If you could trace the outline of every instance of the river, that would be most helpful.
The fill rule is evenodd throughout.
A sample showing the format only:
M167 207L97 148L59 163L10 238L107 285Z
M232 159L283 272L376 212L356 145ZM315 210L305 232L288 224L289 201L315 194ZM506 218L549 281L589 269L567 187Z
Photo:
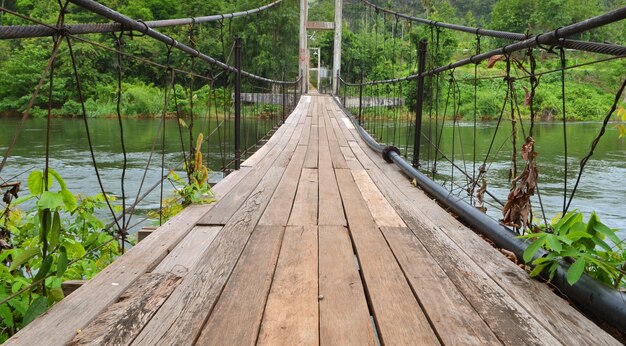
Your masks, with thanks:
M50 131L50 167L54 169L62 176L70 190L75 194L92 195L99 193L100 189L91 158L83 119L59 118L52 120ZM146 175L142 193L155 184L161 178L161 142L160 119L133 119L123 119L127 157L127 168L125 181L126 201L128 206L134 202L145 171ZM117 197L120 205L123 159L118 120L114 119L97 118L89 120L90 131L99 172L106 192ZM46 119L28 119L21 131L17 141L5 166L0 175L3 180L12 180L16 176L25 191L26 180L31 169L43 170L45 154ZM183 158L178 121L168 119L165 123L165 142L163 160L166 173L173 168L177 168L177 172L182 173ZM219 171L224 162L220 153L224 149L228 152L232 152L232 146L221 148L219 142L223 137L214 133L201 150L210 156L210 170ZM4 154L21 119L4 117L0 119L0 150ZM266 121L252 122L246 121L247 126L242 135L242 148L255 143L255 137L270 128ZM158 209L160 200L160 189L157 188L138 204L135 220L140 221L148 211ZM195 127L194 134L202 130L206 134L209 124L204 120L199 120ZM174 192L172 184L167 181L164 185L164 196L170 195ZM215 182L222 178L221 172L211 173L209 180ZM156 138L157 139L150 166L146 171L146 166ZM107 212L100 216L105 220L112 220L111 215ZM232 123L226 122L221 125L232 131ZM149 224L155 221L146 220L133 228ZM185 148L189 147L189 137L185 137ZM214 120L211 125L211 132L217 127ZM186 128L182 128L183 136L188 136ZM232 153L225 160L232 163Z
M626 199L626 142L618 137L618 131L610 125L592 157L587 164L580 185L570 208L582 211L587 219L591 211L596 211L602 222L613 228L618 228L622 239L626 238L626 207L623 203ZM61 174L72 192L91 195L100 191L91 161L82 119L53 119L51 129L50 166ZM536 125L535 135L540 188L547 218L551 219L562 209L564 160L562 125L558 123L540 123ZM119 197L121 193L120 181L123 158L117 119L90 119L89 123L97 162L106 191ZM125 185L128 205L134 201L155 138L158 134L159 119L123 119L128 163ZM28 119L0 177L5 180L17 175L24 185L30 169L43 169L44 164L46 119ZM488 190L504 202L509 191L507 179L511 159L510 125L502 124L495 141L492 158L488 160ZM600 128L600 123L577 122L567 124L568 150L568 191L574 186L581 158L588 153L591 142ZM473 165L473 124L463 122L455 125L455 163L471 171ZM182 157L178 124L173 120L166 120L165 168L180 167ZM477 129L477 152L476 167L480 166L495 131L496 123L480 123ZM4 153L19 123L17 118L0 118L0 150ZM160 138L145 180L147 187L155 183L161 174ZM202 151L211 153L210 168L218 170L222 163L218 138L214 135ZM148 210L158 208L160 196L158 188L140 204L139 214L143 215ZM444 128L441 150L451 157L453 125L449 122ZM256 133L267 130L262 123L249 123L242 142L253 143ZM438 168L438 181L449 181L451 170L450 164L441 159ZM396 128L396 145L404 146L406 128ZM423 143L420 156L427 168L428 143ZM495 218L501 217L496 208L488 207L488 214ZM534 198L535 216L539 216L538 201ZM394 128L385 125L385 133L390 136ZM172 185L166 184L166 193L172 193ZM460 171L455 171L455 181L460 181ZM519 156L518 173L524 168ZM206 131L207 123L195 126ZM518 133L518 148L524 136ZM216 174L210 179L219 181L220 175ZM428 132L427 124L422 131ZM459 132L463 141L458 140Z

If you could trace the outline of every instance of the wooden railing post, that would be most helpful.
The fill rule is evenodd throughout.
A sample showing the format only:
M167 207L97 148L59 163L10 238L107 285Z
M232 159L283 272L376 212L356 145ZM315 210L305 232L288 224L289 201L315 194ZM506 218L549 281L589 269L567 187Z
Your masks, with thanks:
M424 87L424 75L426 58L427 48L427 41L424 37L419 43L418 77L417 82L416 116L415 120L416 124L415 128L414 145L412 165L416 168L420 166L419 160L421 136L422 118Z
M241 132L241 46L241 38L237 36L235 39L234 53L235 59L235 66L236 70L235 75L235 83L234 118L234 127L235 135L234 133L235 159L235 170L240 169L241 153L240 144L241 140L240 136Z

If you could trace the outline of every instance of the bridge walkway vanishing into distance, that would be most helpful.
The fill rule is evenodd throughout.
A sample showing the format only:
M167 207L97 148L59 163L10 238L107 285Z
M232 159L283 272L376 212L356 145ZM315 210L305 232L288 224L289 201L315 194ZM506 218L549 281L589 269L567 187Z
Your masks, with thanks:
M173 218L95 277L9 340L7 345L66 344L121 344L302 345L375 345L496 344L519 345L577 345L588 344L615 345L619 343L550 290L548 286L528 277L527 273L437 205L397 169L367 147L337 103L329 96L307 95L269 141L237 170L214 187L217 203L192 206Z

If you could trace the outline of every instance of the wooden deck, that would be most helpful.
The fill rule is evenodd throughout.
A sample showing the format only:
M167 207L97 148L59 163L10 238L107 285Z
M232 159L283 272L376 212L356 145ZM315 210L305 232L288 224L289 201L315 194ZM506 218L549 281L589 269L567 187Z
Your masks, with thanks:
M347 118L329 96L304 96L294 112L266 145L243 164L241 170L230 175L214 187L218 203L187 208L74 293L8 341L7 345L113 344L162 345L178 344L223 345L434 345L438 344L461 345L505 344L510 345L619 345L618 342L550 291L547 286L528 278L527 274L416 189L403 174L366 147Z

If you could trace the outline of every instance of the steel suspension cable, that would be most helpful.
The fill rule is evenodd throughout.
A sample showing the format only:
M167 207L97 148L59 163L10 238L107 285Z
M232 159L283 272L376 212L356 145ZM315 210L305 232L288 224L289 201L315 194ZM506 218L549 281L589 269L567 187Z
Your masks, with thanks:
M189 46L179 42L170 36L161 33L144 25L142 22L134 20L95 1L91 0L68 0L71 2L88 10L121 24L126 28L137 31L164 43L189 55L197 57L206 62L232 72L237 72L236 68L209 56ZM280 84L294 84L294 81L282 81L274 80L256 75L242 70L241 74L250 78L262 81Z
M148 21L142 22L147 28L159 28L177 26L199 23L204 23L236 18L262 12L262 11L273 8L280 4L284 0L277 0L267 5L254 9L226 14L221 14L206 16L171 19ZM17 25L11 26L0 26L0 39L32 38L39 37L53 36L57 34L59 29L47 25L37 24L39 25L21 26ZM103 33L123 31L124 27L119 23L86 23L84 24L74 24L66 25L62 28L66 33L74 35L98 33ZM2 8L2 12L9 12L9 11Z
M534 47L545 45L552 45L567 48L567 43L571 40L563 39L566 37L588 31L595 28L626 19L626 6L592 18L563 27L526 39L522 41L507 45L491 51L474 55L447 65L437 67L423 73L422 76L426 76L436 74L470 64L480 62L496 55L508 55L514 52ZM396 81L417 79L419 77L418 73L400 78L365 82L364 84L378 84L391 83ZM626 47L614 45L608 45L614 48L618 56L626 56ZM608 46L604 44L589 42L589 45L597 46L598 48Z

